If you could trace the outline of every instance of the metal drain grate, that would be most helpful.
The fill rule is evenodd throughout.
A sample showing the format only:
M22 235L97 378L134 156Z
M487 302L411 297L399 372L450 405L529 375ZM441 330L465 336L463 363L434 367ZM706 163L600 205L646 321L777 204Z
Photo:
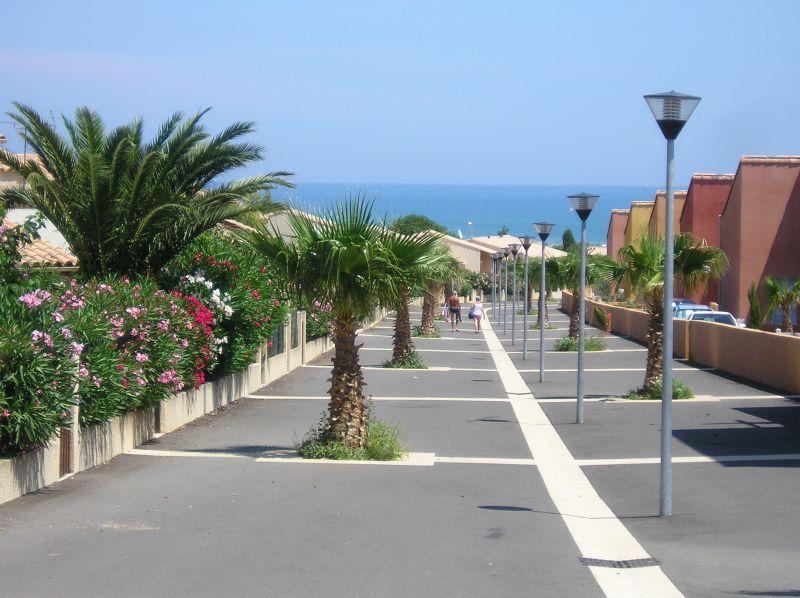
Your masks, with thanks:
M584 557L580 557L580 562L585 565L602 567L627 569L628 568L639 568L644 567L659 566L660 562L656 559L651 557L641 559L621 560L611 560L591 558Z

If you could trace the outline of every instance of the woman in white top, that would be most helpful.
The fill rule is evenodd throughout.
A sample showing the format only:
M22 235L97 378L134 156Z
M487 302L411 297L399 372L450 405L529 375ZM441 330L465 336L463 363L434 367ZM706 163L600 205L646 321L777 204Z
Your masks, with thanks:
M470 310L470 315L473 320L476 334L481 331L481 322L483 314L483 306L480 297L476 297L474 301Z

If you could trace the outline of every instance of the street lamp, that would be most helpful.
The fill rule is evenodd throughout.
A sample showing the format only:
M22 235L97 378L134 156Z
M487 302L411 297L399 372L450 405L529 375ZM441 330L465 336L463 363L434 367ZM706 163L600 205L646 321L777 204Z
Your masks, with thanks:
M507 258L510 252L510 248L507 246L501 250L503 254L504 258L505 268L504 266L505 277L505 281L502 289L503 293L503 334L505 335L507 332L507 304L508 276L508 269Z
M581 220L580 271L579 304L578 367L577 394L577 408L576 423L582 424L584 419L583 409L584 389L584 349L585 341L584 337L585 319L585 278L586 256L586 241L585 237L586 221L597 203L599 196L585 193L581 193L576 195L568 196L571 205Z
M672 473L671 469L672 405L673 314L672 310L674 263L674 192L673 188L674 168L674 142L700 101L700 97L670 91L665 93L646 95L644 97L658 124L667 142L667 178L665 218L664 302L662 392L661 474L660 516L672 516Z
M502 256L502 252L495 252L491 254L492 264L492 319L494 320L495 316L497 313L497 302L498 280L497 280L499 269L498 263Z
M539 352L539 383L544 382L544 336L546 307L545 302L545 243L555 225L547 222L540 222L534 223L534 227L541 241L541 258L539 302L540 337Z
M528 331L527 318L529 309L528 298L528 291L529 287L528 278L528 251L533 242L533 238L527 235L520 238L520 240L525 251L524 272L524 287L523 310L523 360L527 359L527 337Z
M515 242L509 245L510 252L513 256L513 274L512 289L513 287L512 298L512 347L515 343L516 317L517 291L516 264L516 258L521 246Z

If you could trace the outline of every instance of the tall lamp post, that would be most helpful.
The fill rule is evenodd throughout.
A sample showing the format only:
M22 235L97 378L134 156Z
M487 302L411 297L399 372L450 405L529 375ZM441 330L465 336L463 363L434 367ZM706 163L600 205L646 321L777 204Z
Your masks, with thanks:
M498 280L497 280L499 268L499 261L502 255L500 252L495 252L491 254L492 264L492 320L495 319L497 313L497 302Z
M527 359L527 341L528 329L527 320L529 308L528 297L529 290L528 273L528 251L533 242L533 238L527 235L520 238L523 247L525 251L524 268L523 310L523 360Z
M539 383L544 382L544 341L545 319L546 308L545 283L545 243L555 225L547 222L534 223L534 227L541 241L541 258L539 303L540 323L539 363Z
M581 193L576 195L568 196L571 205L581 220L580 271L579 304L578 367L577 392L577 406L576 423L582 424L584 420L583 400L584 396L584 350L585 340L584 336L585 322L585 278L586 256L586 241L585 237L586 221L597 203L599 196L585 193Z
M672 516L672 470L671 466L672 454L671 448L672 430L672 390L673 320L672 304L673 300L674 252L674 192L673 188L674 170L674 142L700 101L700 97L670 91L665 93L646 95L644 97L658 124L667 142L667 158L665 224L664 300L663 344L661 469L660 516Z
M517 288L516 265L516 257L521 247L518 243L513 243L508 246L513 257L512 303L512 347L515 343L516 320L517 300Z
M502 290L503 294L503 335L507 333L507 307L508 273L508 264L507 259L511 249L507 246L501 250L503 254L505 267L504 266L505 278Z

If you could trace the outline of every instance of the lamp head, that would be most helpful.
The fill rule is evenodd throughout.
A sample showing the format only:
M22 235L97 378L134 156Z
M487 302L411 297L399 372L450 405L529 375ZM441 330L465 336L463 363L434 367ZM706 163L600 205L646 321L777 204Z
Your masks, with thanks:
M515 243L511 243L508 247L512 255L513 255L515 258L521 247L520 244Z
M586 221L599 199L599 196L586 193L581 193L574 195L568 196L571 206L579 216L581 220Z
M664 136L668 140L675 140L699 103L702 98L671 91L666 93L644 95L644 97Z
M522 237L520 237L520 239L521 243L525 250L526 254L533 243L534 240L532 236L526 235Z
M555 225L555 224L547 222L538 222L533 224L534 227L541 241L544 243L547 239L551 233Z
M507 246L501 250L504 256L508 256L510 252L510 248Z

